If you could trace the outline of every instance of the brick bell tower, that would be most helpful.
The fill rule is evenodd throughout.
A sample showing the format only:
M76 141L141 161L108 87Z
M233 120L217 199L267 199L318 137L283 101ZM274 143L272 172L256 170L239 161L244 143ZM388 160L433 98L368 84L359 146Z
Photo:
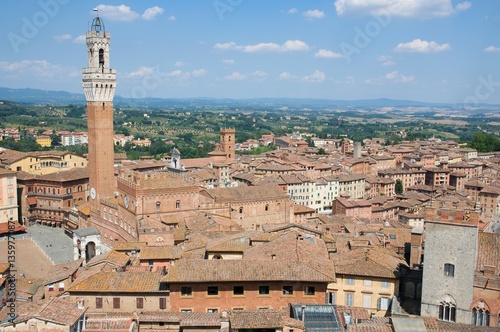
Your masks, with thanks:
M116 71L110 68L109 54L110 50L110 34L106 31L102 21L98 16L93 20L90 30L86 34L86 43L88 59L88 67L82 70L82 83L86 99L87 112L89 176L91 217L98 216L98 212L100 199L112 197L115 191L114 166L113 121L113 101L116 84Z

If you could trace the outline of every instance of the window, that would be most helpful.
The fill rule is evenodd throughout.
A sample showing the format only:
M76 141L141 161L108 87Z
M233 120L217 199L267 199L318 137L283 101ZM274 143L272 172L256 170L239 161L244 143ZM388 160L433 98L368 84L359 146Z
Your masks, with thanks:
M61 291L64 291L65 287L64 282L59 282L59 289L57 290Z
M354 285L354 279L352 278L347 278L346 280L346 284L349 285Z
M49 284L48 287L48 291L50 292L54 291L54 284Z
M389 298L379 298L377 302L377 310L389 310L390 305L391 303L391 299Z
M244 286L233 286L233 295L244 295Z
M439 319L444 321L448 321L455 322L456 318L455 317L456 310L455 306L451 303L447 302L442 302L439 306L438 320Z
M293 295L293 286L283 286L282 289L282 294L285 295Z
M160 202L156 202L156 212L160 212L161 210L161 203ZM178 208L177 206L176 208Z
M366 308L371 308L371 295L369 295L363 294L363 307Z
M180 209L180 200L177 200L176 203L176 209Z
M335 292L327 292L327 304L334 305L336 304L336 297L337 293Z
M159 299L159 308L162 309L166 309L166 298L162 298L164 297L160 298Z
M239 213L242 214L243 212L243 207L240 207L239 209Z
M181 296L192 296L192 288L190 287L181 287Z
M190 309L181 309L181 312L184 313L190 313L193 311Z
M103 301L102 297L97 297L96 300L96 309L102 309L103 307Z
M368 279L364 279L364 286L371 287L372 285L372 280Z
M353 306L353 294L349 293L346 293L345 304L345 305L351 307L349 306Z
M483 301L480 301L478 306L472 309L472 323L473 325L482 326L489 326L490 320L490 313L488 309L485 305Z
M160 286L159 290L162 291L170 291L170 285L169 283L161 282L160 281Z
M388 288L390 287L390 283L387 281L382 281L382 287L384 288Z
M113 309L120 309L120 298L113 298Z
M207 313L218 313L218 309L214 308L210 308L212 309L207 309Z
M304 289L304 294L310 296L314 296L315 294L315 287L313 286L306 286Z
M259 295L268 295L270 294L270 290L269 286L265 285L261 285L260 287L259 285Z
M265 206L265 211L269 211L269 206L267 203Z
M136 298L136 308L139 309L143 309L143 298Z
M453 277L454 275L454 265L452 264L446 263L444 266L444 274L445 276L449 276Z
M217 296L219 292L218 287L219 286L208 286L207 289L207 295L212 296Z

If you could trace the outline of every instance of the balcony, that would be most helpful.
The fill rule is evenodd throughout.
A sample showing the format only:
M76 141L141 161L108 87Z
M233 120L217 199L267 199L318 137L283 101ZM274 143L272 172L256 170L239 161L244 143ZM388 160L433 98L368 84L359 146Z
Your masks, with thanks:
M27 195L27 197L44 197L49 198L68 199L72 199L73 197L74 196L70 193L61 194L57 194L38 192L28 192Z

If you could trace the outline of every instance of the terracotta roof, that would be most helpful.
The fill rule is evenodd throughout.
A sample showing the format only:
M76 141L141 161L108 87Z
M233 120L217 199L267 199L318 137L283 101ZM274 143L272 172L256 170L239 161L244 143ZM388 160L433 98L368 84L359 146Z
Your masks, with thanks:
M44 286L50 284L63 280L67 278L77 271L82 264L84 260L83 258L81 259L53 266L51 266L46 277L43 282Z
M133 314L126 313L107 312L104 316L103 313L88 313L88 311L85 315L85 330L96 331L103 331L103 327L105 327L105 330L117 331L129 331L132 324Z
M478 235L477 265L476 270L483 271L485 266L491 266L495 267L495 275L500 275L500 234L492 233L480 232Z
M244 253L243 260L254 260L283 261L301 263L316 271L320 272L330 277L332 281L335 280L334 267L328 256L328 252L324 241L318 237L310 235L305 232L289 231L267 243L247 249Z
M99 272L83 280L74 283L68 290L70 293L89 292L100 292L123 293L154 292L158 292L159 288L160 274L149 272Z
M188 326L212 326L216 327L220 326L222 321L228 321L228 318L222 317L220 313L197 313L165 312L141 312L139 315L139 321L144 322L158 322L177 323L181 326L187 327Z
M146 245L146 242L121 242L116 241L118 242L114 242L114 248L112 248L116 251L131 251L136 249L140 249L139 250L144 246Z
M243 252L246 248L250 247L250 238L255 232L243 232L241 233L234 234L211 240L207 243L206 248L207 251L216 252Z
M119 252L115 250L112 250L108 252L100 255L94 256L91 260L87 261L89 262L85 265L90 267L99 264L106 263L110 263L114 265L122 267L126 265L129 261L130 257L123 253Z
M336 272L338 274L360 276L366 276L397 279L400 267L407 266L405 260L398 256L388 249L382 248L374 247L368 249L364 248L356 249L334 255L333 259L334 261Z
M433 317L423 317L424 322L427 332L498 332L498 327L493 327L479 326L457 323L440 321Z
M2 274L6 272L10 267L10 263L0 262L0 274Z
M193 282L191 283L206 282L243 281L298 281L321 282L330 282L334 280L333 276L329 276L312 269L306 265L301 263L277 260L178 260L174 266L171 266L168 274L161 279L165 282Z
M282 330L284 326L283 313L281 310L269 309L261 309L259 310L234 310L229 312L230 320L232 329L278 329Z
M72 303L66 300L56 297L52 297L34 302L16 302L16 313L18 316L14 321L16 324L27 321L30 319L36 319L54 323L59 325L70 326L76 323L86 310L85 308L78 308ZM3 319L4 312L9 310L9 307L5 306L0 315Z
M286 193L277 185L265 185L261 186L245 186L230 188L222 188L207 190L202 191L217 202L228 202L251 201L255 200L260 201L269 199L284 198L288 197Z
M140 256L139 256L141 260L167 259L179 259L183 251L181 247L170 245L166 245L162 246L146 246L142 247L140 252Z
M18 180L36 179L45 181L58 182L64 182L77 180L88 179L89 173L88 167L77 167L69 170L61 171L43 175L37 175L24 172L18 172Z

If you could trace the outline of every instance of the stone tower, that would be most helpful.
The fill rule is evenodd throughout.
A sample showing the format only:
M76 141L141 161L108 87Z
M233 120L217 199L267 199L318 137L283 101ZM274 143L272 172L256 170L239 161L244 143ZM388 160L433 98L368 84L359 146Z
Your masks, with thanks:
M221 128L220 131L220 150L226 153L226 158L229 160L234 160L235 158L235 128Z
M110 34L106 31L101 19L97 17L93 20L90 31L86 32L86 42L88 61L88 67L82 70L82 83L86 99L87 109L89 176L91 216L98 211L100 198L110 197L115 193L114 164L113 127L113 100L116 84L116 71L110 68L109 54L110 50Z

